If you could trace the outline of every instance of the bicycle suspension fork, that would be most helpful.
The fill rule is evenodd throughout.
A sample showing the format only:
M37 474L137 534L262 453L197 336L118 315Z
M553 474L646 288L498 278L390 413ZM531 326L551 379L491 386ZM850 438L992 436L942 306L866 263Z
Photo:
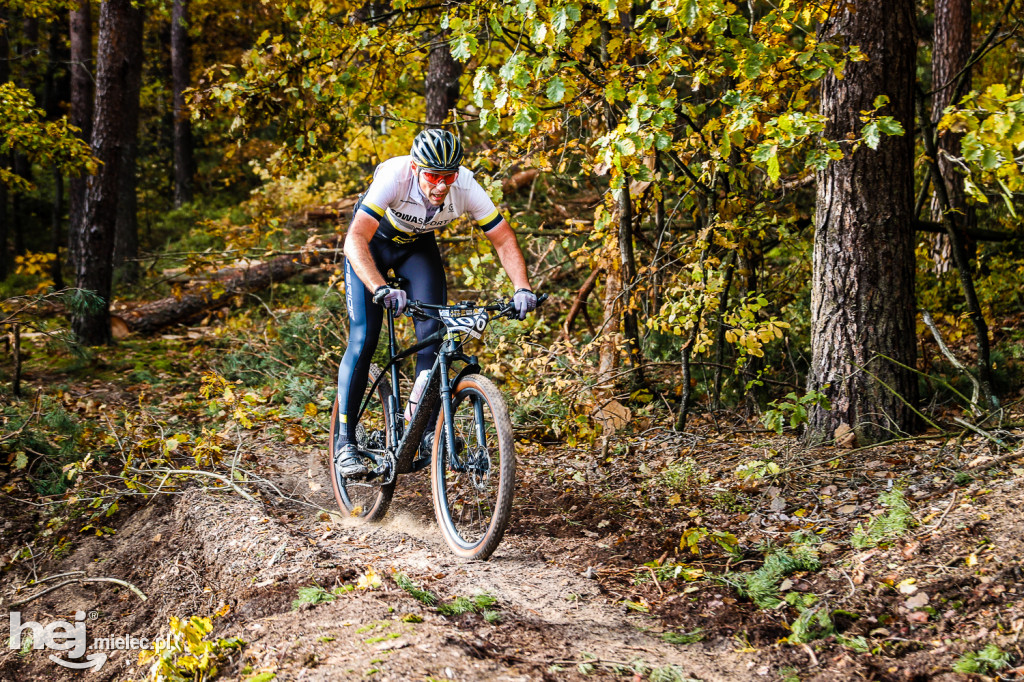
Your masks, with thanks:
M452 409L452 385L449 379L448 365L449 355L455 351L455 341L450 335L444 343L438 357L440 376L440 388L442 411L444 422L445 451L451 468L460 471L462 470L455 455L454 415Z
M391 375L391 394L388 398L387 410L389 419L394 428L396 436L396 442L400 442L404 434L404 423L399 410L399 373L398 362L393 362L390 367ZM393 358L397 352L397 346L394 322L394 312L388 308L387 312L389 341L389 357Z

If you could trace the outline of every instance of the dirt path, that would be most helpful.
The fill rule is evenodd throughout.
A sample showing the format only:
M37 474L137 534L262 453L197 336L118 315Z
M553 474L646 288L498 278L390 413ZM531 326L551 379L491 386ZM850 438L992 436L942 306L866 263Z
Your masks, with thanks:
M490 561L468 563L449 554L435 527L424 476L403 486L385 523L369 527L313 508L333 508L327 476L310 453L278 450L268 477L293 500L283 501L267 494L259 505L229 494L212 494L196 488L133 509L116 535L87 539L57 567L47 567L47 572L81 570L91 577L119 576L145 593L146 601L110 583L93 583L60 589L24 605L22 619L45 623L86 610L90 639L126 633L153 638L167 633L171 616L213 616L214 637L239 637L247 644L220 665L222 679L246 679L263 672L282 680L376 679L493 680L583 679L608 679L713 680L760 679L753 659L726 648L670 645L649 629L655 621L626 610L604 594L582 557L588 538L554 538L511 531ZM486 593L496 598L497 622L489 622L479 613L446 616L416 600L393 582L398 571L437 595L441 602ZM21 655L6 649L0 657L0 680L77 679L81 674L53 665L40 650ZM141 679L146 673L135 652L111 651L103 668L89 677L99 680ZM293 606L300 588L349 589L325 604ZM377 590L350 589L371 567L384 580ZM517 528L530 529L530 518L520 518Z

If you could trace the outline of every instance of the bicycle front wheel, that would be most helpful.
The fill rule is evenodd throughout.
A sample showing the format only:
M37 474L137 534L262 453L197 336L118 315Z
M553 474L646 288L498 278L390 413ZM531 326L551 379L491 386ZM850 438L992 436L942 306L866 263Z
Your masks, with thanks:
M383 519L388 509L394 493L395 483L383 485L373 480L368 481L349 479L341 475L337 469L335 441L338 430L344 426L339 422L337 397L332 411L329 438L329 466L336 501L345 514L369 522L376 522ZM377 387L356 429L356 444L360 450L376 458L382 458L387 448L393 446L395 441L394 426L388 417L386 406L391 390L391 383L385 377ZM371 365L369 375L368 389L382 372L378 366Z
M450 457L447 453L443 412L438 416L431 462L431 478L434 509L439 526L450 549L461 558L486 560L500 543L510 518L515 482L515 458L512 428L505 402L499 390L488 378L474 374L462 378L453 390L452 409L456 453Z

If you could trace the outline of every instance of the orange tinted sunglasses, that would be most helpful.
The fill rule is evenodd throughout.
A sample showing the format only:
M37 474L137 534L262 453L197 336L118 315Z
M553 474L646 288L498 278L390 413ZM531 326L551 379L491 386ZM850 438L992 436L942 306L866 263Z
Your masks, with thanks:
M422 174L429 184L433 185L437 185L444 181L447 186L451 186L456 180L458 176L458 171L447 173L441 173L422 170Z

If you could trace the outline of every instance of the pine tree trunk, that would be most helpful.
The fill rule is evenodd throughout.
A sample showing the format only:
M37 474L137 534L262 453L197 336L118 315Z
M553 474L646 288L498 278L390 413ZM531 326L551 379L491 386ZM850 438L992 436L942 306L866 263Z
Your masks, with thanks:
M90 0L80 0L78 7L70 12L71 88L69 122L81 130L81 138L86 141L91 141L93 107L92 84L92 26ZM86 177L71 177L69 184L68 208L69 216L69 234L77 232L83 218L86 184Z
M823 28L823 39L840 44L859 45L869 60L847 65L842 81L830 74L823 80L821 110L828 120L824 135L839 142L861 134L860 111L872 109L876 96L887 95L890 103L881 111L899 120L907 134L883 138L876 151L863 146L819 172L812 282L812 363L807 390L823 392L831 403L831 411L818 406L811 408L806 437L811 444L831 440L837 427L845 423L853 429L862 446L915 428L915 413L907 406L917 403L917 383L914 373L878 356L883 355L913 368L915 361L915 328L913 196L913 117L916 39L913 1L901 0L888 3L859 0L841 6Z
M190 85L191 53L191 45L188 33L189 19L188 0L174 0L171 21L171 63L173 87L173 122L174 162L174 206L179 207L193 200L193 176L195 172L194 145L190 119L186 106L184 92Z
M9 222L8 201L8 192L5 184L0 183L0 280L6 279L8 272L7 245L9 240L8 229ZM10 46L7 30L0 30L0 85L10 81ZM5 6L0 6L0 24L6 25L10 17L9 11ZM6 168L10 163L10 156L3 153L0 157L0 165Z
M435 36L434 43L429 52L428 68L425 80L426 119L427 125L441 125L458 102L460 92L459 81L463 71L463 65L452 57L446 38L446 34Z
M123 153L129 139L124 111L131 68L126 57L139 52L131 44L142 40L142 11L133 7L130 0L104 0L100 10L95 109L92 136L93 152L101 163L97 174L89 177L85 195L84 218L70 241L77 287L97 292L103 302L99 309L77 314L72 319L73 330L84 344L98 345L110 342L109 308L112 290L112 262Z
M70 83L67 65L71 59L64 39L69 33L68 23L59 17L49 25L49 60L46 77L45 94L45 106L48 118L55 119L62 117L61 105L70 99ZM54 190L51 218L51 251L54 255L51 274L56 289L64 289L63 272L63 264L61 260L61 251L64 245L63 231L64 215L64 178L59 168L55 168L53 172Z
M936 0L933 50L932 55L932 87L935 91L932 102L932 121L935 128L941 119L943 110L970 90L971 79L969 73L962 81L964 86L956 88L972 52L971 33L971 0ZM953 213L954 223L961 233L974 226L976 218L973 208L968 206L962 177L943 152L959 157L962 135L946 130L938 139L938 162ZM953 268L953 258L949 240L943 233L931 236L930 250L936 274L944 274ZM930 212L932 221L941 223L943 210L937 197L933 195ZM969 256L973 256L974 243L965 238Z
M114 264L123 280L131 282L137 278L138 268L136 260L138 256L137 184L136 167L142 68L142 36L138 40L129 42L130 53L124 58L127 65L123 109L124 131L124 144L122 148L118 203L115 233Z

